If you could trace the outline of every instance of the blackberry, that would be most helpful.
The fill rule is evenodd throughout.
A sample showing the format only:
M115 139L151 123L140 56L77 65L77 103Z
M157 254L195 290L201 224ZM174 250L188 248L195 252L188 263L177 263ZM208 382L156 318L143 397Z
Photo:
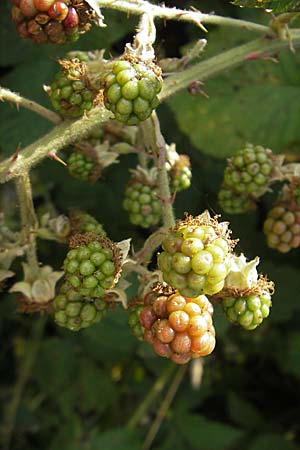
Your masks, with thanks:
M271 304L271 296L269 292L264 292L264 293L245 296L233 297L227 297L222 300L222 304L227 318L232 322L242 327L247 330L253 330L259 326L265 318L269 316Z
M171 180L171 188L173 192L179 192L189 188L191 184L192 173L191 171L189 157L186 155L180 155L179 158L172 167L169 173Z
M130 222L135 225L138 225L144 228L148 228L157 224L161 218L161 203L158 198L158 191L156 183L156 175L152 176L157 172L152 171L148 172L138 167L137 170L133 171L133 175L126 188L125 189L125 198L123 202L123 207L129 214Z
M272 151L261 146L253 146L252 144L248 144L244 149L238 151L233 157L228 160L228 165L225 170L224 175L224 180L226 185L237 193L250 194L255 197L260 197L267 191L274 166L274 161L272 155Z
M282 253L286 253L294 248L298 248L300 245L300 210L293 208L292 204L284 203L279 203L269 211L268 216L264 224L264 233L266 234L268 246L277 250Z
M93 101L95 97L95 92L89 88L85 81L78 79L72 79L67 71L62 70L56 74L53 82L48 90L48 94L50 98L53 107L58 113L64 117L74 119L82 116L87 111L91 110L93 106Z
M137 125L139 122L147 119L158 105L159 101L157 96L161 90L162 86L162 81L159 68L153 64L147 65L141 61L137 62L133 62L125 60L117 60L114 64L111 72L105 77L104 84L104 96L105 106L114 113L116 119L120 122L130 125Z
M235 192L225 186L223 186L219 192L218 196L218 200L219 204L223 211L229 214L242 214L250 211L256 209L256 204L249 196Z
M224 282L229 270L229 256L232 243L229 239L229 233L226 223L218 223L216 219L212 219L207 211L201 215L195 218L189 217L184 221L180 221L176 224L175 228L171 229L162 242L163 251L158 257L158 266L162 273L164 281L171 286L179 291L185 297L196 297L200 294L214 295L223 289Z
M95 232L80 234L73 235L69 243L71 249L67 254L63 264L66 280L82 297L102 298L106 290L112 288L115 284L120 273L119 263L120 257L119 249L107 238L98 236Z
M67 284L62 287L60 293L55 298L52 304L54 312L54 318L56 323L60 326L67 328L72 331L78 331L101 321L105 313L107 306L106 301L102 298L97 298L83 297L69 285Z
M97 221L94 217L87 213L80 210L75 209L71 211L70 216L72 234L80 233L95 232L100 236L105 237L107 234L102 224Z
M178 364L184 364L188 362L193 358L197 358L208 355L214 350L215 344L215 331L212 320L213 308L211 304L205 295L201 295L193 299L184 297L176 291L172 294L168 292L159 294L151 305L145 306L140 315L140 322L145 329L144 334L144 340L152 345L155 352L160 356L169 358L174 362Z
M13 0L12 18L15 23L18 34L23 38L32 40L37 43L44 43L49 42L55 44L63 44L67 42L74 42L78 40L79 36L89 30L91 20L96 20L95 13L88 3L82 0Z
M93 176L94 162L92 158L83 154L82 152L78 151L73 151L69 157L67 163L69 172L72 177L78 180L83 181L89 181Z
M139 340L143 340L144 331L144 327L140 324L139 318L140 314L143 309L143 305L134 305L130 307L128 319L128 323L131 329L132 334Z

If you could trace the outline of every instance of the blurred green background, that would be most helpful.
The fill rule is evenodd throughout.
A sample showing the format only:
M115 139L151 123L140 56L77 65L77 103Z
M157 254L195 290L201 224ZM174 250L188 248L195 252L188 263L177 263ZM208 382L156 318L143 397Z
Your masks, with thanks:
M121 308L109 312L102 323L80 333L72 333L58 328L51 321L17 314L14 296L1 292L0 309L0 398L1 410L0 449L23 450L141 450L144 438L165 395L165 391L156 399L138 424L133 429L126 425L168 363L130 335L126 314ZM283 256L267 247L262 230L262 223L270 206L276 197L276 190L265 196L256 213L240 216L223 215L224 220L230 220L234 238L241 238L237 248L251 258L261 256L260 270L277 283L271 315L255 332L244 331L230 325L224 318L221 309L216 305L214 317L217 334L217 346L213 354L205 359L204 373L200 389L195 389L191 383L191 367L186 371L184 379L153 444L155 450L270 450L300 450L300 333L298 316L300 312L300 266L299 249ZM178 194L175 204L176 217L182 217L185 210L197 215L207 208L212 212L221 213L216 198L222 179L226 158L247 142L268 146L278 153L286 153L292 161L299 157L300 132L299 121L300 87L299 53L285 52L280 55L278 65L269 61L252 62L207 82L203 88L210 98L192 97L183 92L157 108L166 142L176 142L178 151L189 154L192 163L193 179L191 190ZM108 54L121 54L124 44L132 39L137 20L118 13L105 11L107 29L94 29L71 46L38 45L19 39L10 20L10 0L0 4L0 84L50 107L47 96L41 86L50 82L58 67L56 60L72 48L87 50L106 48ZM128 169L136 165L135 156L123 156L120 164L108 168L96 185L90 186L70 178L65 168L51 160L44 161L32 174L37 209L44 212L51 203L62 213L75 206L85 209L103 223L111 238L117 240L132 237L135 249L141 246L148 233L130 224L121 206L124 186L129 177ZM193 25L158 21L157 53L162 57L180 56L183 47L199 38L208 38L204 58L256 37L247 31L210 27L207 36ZM10 155L19 143L23 146L33 141L52 127L45 120L26 110L17 111L13 105L0 103L0 157ZM193 5L205 11L267 23L271 17L262 11L241 9L230 5L228 1L207 0L190 2L177 0L165 3L180 7ZM39 241L39 260L59 269L66 249L56 244ZM1 187L1 207L11 214L11 222L14 227L16 203L13 184ZM18 264L13 267L21 275Z

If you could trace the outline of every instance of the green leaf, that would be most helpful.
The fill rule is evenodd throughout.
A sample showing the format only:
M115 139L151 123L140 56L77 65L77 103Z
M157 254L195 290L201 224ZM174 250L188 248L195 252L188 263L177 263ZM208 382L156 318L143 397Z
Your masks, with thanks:
M93 437L90 441L88 447L87 445L87 450L140 450L142 444L138 437L138 433L134 430L130 430L125 428L114 429L106 431Z
M195 97L189 96L187 92L183 92L170 99L168 103L174 113L180 129L190 138L192 142L200 151L218 158L226 158L249 142L266 146L277 152L282 152L286 148L300 143L300 130L297 119L298 103L300 92L300 58L290 53L281 53L279 65L268 61L252 61L246 62L240 67L207 82L204 86L204 91L209 95L208 99L199 96ZM214 49L218 46L220 53L220 42L229 42L234 45L232 35L228 39L223 32L216 32L212 39L211 45ZM241 44L240 32L231 32L235 38L235 43Z
M276 13L280 13L290 11L300 11L300 2L295 0L239 0L234 0L232 3L237 6L246 7L254 7L268 9L272 9L272 11Z
M258 428L264 424L264 419L261 415L256 407L251 403L242 398L235 392L230 392L228 395L228 410L230 418L238 425L242 426L243 428L248 429Z
M295 450L295 446L290 442L289 442L282 436L278 434L269 433L267 434L261 435L257 437L253 443L248 448L248 450L271 450L269 449L276 450Z
M203 416L193 414L182 417L182 416L177 418L176 423L178 428L181 432L190 446L196 450L202 449L209 450L226 450L236 442L244 434L239 430L226 424L216 421L208 420Z

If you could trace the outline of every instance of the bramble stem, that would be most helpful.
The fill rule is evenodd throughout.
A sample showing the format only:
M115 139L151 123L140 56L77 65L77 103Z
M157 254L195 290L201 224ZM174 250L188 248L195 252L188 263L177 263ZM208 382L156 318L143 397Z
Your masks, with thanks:
M98 123L107 121L111 118L111 114L107 109L97 107L93 109L89 114L84 116L79 120L70 122L66 121L56 127L34 143L26 147L19 153L18 158L12 161L11 158L4 160L0 165L0 183L3 183L21 175L32 167L38 164L41 160L67 146L88 135Z
M54 112L33 101L21 96L17 93L13 92L6 88L0 87L0 100L15 103L17 107L21 106L25 108L35 112L41 116L45 118L56 125L62 122L60 116Z
M185 10L157 5L155 5L144 0L138 0L134 2L127 0L96 0L100 8L106 8L118 10L128 14L141 15L145 13L151 14L155 19L155 17L168 20L173 20L193 23L203 29L205 28L202 24L220 25L238 28L243 28L247 30L266 34L271 32L270 28L267 26L243 20L202 13L197 10Z
M23 238L24 243L27 245L26 251L28 264L30 265L32 274L39 272L38 271L39 265L38 263L36 247L36 236L38 227L38 223L35 212L33 203L32 194L31 184L30 179L28 173L24 173L23 175L17 178L16 182L17 192L19 203L20 212Z
M135 260L141 264L146 265L148 265L151 259L154 252L161 244L163 239L167 232L167 228L161 227L163 228L160 228L149 236L145 242L142 248L135 256Z
M167 365L164 371L162 371L160 375L155 382L150 390L147 395L142 402L138 407L128 422L127 427L132 429L136 427L147 411L156 398L157 398L164 388L176 367L173 363Z
M164 82L162 91L159 97L161 102L162 101L181 90L186 88L192 81L197 80L204 81L220 73L233 68L246 61L254 59L258 60L268 54L273 53L284 48L289 48L292 42L293 46L300 46L300 30L290 30L291 40L269 39L262 38L255 40L222 53L206 60L202 61L183 71L170 76Z
M285 48L289 48L292 41L294 47L300 46L300 29L294 29L289 31L291 40L281 40L277 38L271 39L258 39L249 43L239 46L208 59L178 73L173 75L166 79L160 98L161 102L165 100L170 96L183 89L188 87L191 82L195 80L206 80L224 71L237 66L248 60L256 59ZM97 107L92 110L85 116L79 120L71 122L64 122L34 143L28 146L22 151L17 159L13 161L9 158L3 161L0 165L0 184L19 176L25 171L36 165L43 159L53 152L57 152L64 147L88 135L97 124L109 120L113 115L104 108Z
M176 373L168 391L159 408L156 416L147 434L141 450L149 450L165 417L172 402L182 381L186 371L188 365L185 365L178 368L177 373Z

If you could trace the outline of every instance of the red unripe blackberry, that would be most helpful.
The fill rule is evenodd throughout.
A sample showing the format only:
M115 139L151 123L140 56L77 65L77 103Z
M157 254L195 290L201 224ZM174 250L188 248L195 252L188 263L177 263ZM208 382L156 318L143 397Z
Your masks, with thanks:
M147 304L140 313L140 323L145 328L144 335L144 340L152 345L154 350L159 356L168 357L178 364L183 364L187 362L191 359L210 354L213 350L215 346L215 331L212 322L213 307L205 295L201 295L193 299L184 297L177 292L166 291L161 293L156 292L150 305L146 299ZM162 308L162 304L166 305Z

